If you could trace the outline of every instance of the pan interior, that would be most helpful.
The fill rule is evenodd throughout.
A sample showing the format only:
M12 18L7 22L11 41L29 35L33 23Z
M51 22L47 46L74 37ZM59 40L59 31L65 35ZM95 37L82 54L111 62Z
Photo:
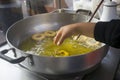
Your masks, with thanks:
M53 39L56 34L56 31L44 31L44 32L33 34L33 35L29 37L25 40L19 45L19 49L20 49L26 52L26 53L35 54L40 56L44 56L59 57L65 57L69 56L80 55L88 53L95 50L95 49L100 48L101 44L101 43L98 42L91 38L85 36L81 36L80 38L76 40L75 37L76 36L73 36L69 38L68 38L64 41L62 45L58 46L53 43Z

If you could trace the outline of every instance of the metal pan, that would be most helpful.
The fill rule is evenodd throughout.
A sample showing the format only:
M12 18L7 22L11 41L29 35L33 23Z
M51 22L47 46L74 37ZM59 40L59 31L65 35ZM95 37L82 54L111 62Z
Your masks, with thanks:
M88 16L82 15L71 14L65 13L47 13L45 14L41 14L37 15L24 19L20 21L19 21L10 27L7 32L6 37L8 44L9 44L16 55L17 56L16 58L18 59L13 59L9 57L4 55L5 53L6 55L7 51L2 51L2 53L0 55L1 58L8 61L12 63L19 63L23 66L32 71L39 73L50 75L61 75L74 73L86 71L91 69L96 66L96 65L100 63L100 62L104 57L106 54L108 46L104 46L94 51L83 55L79 55L66 57L52 57L38 56L33 54L27 53L19 49L18 50L18 45L25 39L35 33L40 32L46 31L49 30L58 30L61 26L74 23L81 22L87 22L88 18ZM96 21L96 19L93 19L93 21Z

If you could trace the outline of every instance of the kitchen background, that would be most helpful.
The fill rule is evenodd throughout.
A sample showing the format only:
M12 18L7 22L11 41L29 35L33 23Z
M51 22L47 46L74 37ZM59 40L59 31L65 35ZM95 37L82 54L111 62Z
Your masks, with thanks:
M0 46L1 46L0 50L1 50L5 49L1 47L6 44L5 34L7 30L11 25L20 20L28 17L33 15L46 13L55 12L57 11L55 10L63 9L67 10L69 12L73 12L73 13L79 9L85 10L89 12L90 10L93 13L98 5L98 3L102 0L0 0ZM29 74L28 75L29 71L28 70L26 74L26 71L27 70L22 70L17 68L10 64L8 69L8 63L4 62L0 62L0 66L1 71L3 69L3 73L2 80L8 80L7 76L6 78L6 73L13 78L10 79L12 80L17 79L19 77L19 79L18 80L24 80L21 77L21 76L25 78L27 79L25 80L48 80L40 77L38 79L38 75L36 76L37 75L33 73ZM115 59L111 58L109 59L113 60L111 62L107 61L108 57L113 56L114 56L110 51L111 55L108 55L106 59L103 62L102 60L102 64L106 64L104 63L108 62L107 65L107 67L109 63L110 64L113 66L109 68L109 69L113 70L111 69L115 70L114 67L117 67L112 63L115 63ZM98 19L100 19L100 12L102 8L103 4L100 9L98 11L94 17ZM118 5L117 8L117 15L120 16L120 6ZM118 4L120 4L120 0L112 0L114 1ZM12 71L10 72L16 72L13 74L9 75L10 74L8 70ZM113 52L118 53L118 52L114 51L117 49L112 48L110 49L113 49ZM34 74L35 76L30 79L27 77L34 76L32 75ZM15 73L19 73L20 76L16 75L18 76L13 77L17 74ZM120 71L118 71L118 74L116 76L118 77L120 73ZM114 76L110 74L109 76L110 78ZM2 63L5 66L1 66ZM22 73L25 73L24 75L20 74ZM120 80L120 78L116 79L119 80ZM106 0L104 1L108 1L110 0ZM6 69L5 71L4 69L5 67ZM117 57L116 54L115 56ZM104 67L103 65L102 67ZM76 78L75 80L77 80ZM107 78L106 80L108 80ZM17 66L18 68L18 65Z

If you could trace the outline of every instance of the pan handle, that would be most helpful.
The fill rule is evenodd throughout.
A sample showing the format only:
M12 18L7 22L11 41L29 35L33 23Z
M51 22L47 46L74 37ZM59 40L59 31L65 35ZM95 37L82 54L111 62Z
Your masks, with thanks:
M83 13L81 14L85 14L89 16L93 13L91 11L82 9L80 9L76 10L77 15L78 14Z
M7 61L13 64L16 64L21 62L25 60L28 56L23 56L16 59L11 58L6 55L4 55L8 53L8 51L12 50L14 54L15 58L16 56L16 52L14 48L9 48L11 49L6 49L2 51L0 51L0 58L2 58L2 59Z

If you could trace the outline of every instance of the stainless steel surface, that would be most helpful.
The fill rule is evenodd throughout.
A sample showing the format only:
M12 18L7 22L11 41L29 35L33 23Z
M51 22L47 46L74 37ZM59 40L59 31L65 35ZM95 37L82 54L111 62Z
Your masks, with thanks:
M116 72L120 70L120 69L118 70L120 62L120 49L115 49L117 48L110 47L110 48L106 56L102 61L101 64L97 70L92 73L89 74L91 75L89 75L85 78L90 78L88 79L90 80L104 80L102 79L107 80L120 80L120 78L118 79L119 78L115 78L117 73ZM85 79L85 80L89 80L87 79Z
M0 60L0 79L3 80L49 80L41 76L34 73L30 72L27 70L18 66L19 65L14 65L7 62L1 59ZM3 49L7 49L11 48L7 45L0 47L0 51L5 50ZM12 53L14 52L10 52L9 51L8 56L13 56Z
M119 63L120 53L119 55L120 49L110 48L110 50L108 52L106 57L102 60L100 65L96 70L89 74L85 76L86 77L81 80L120 80L120 74L115 73L118 72L120 72L120 67L119 69L117 68ZM27 70L23 68L18 65L14 65L7 62L1 59L0 60L0 79L3 80L52 80L54 79L47 79L42 76ZM68 78L64 79L65 78L61 79L59 79L59 78L53 80L77 80L74 77L73 79L69 77L71 77L72 76L68 76ZM0 51L9 48L7 49L11 48L7 45L0 47ZM11 51L7 54L13 56ZM77 79L78 80L79 80L78 77L80 76L77 76Z
M54 13L65 13L76 14L80 15L78 14L89 16L90 18L91 12L92 11L87 10L79 9L76 11L65 8L61 8L63 9L57 9L51 12ZM94 17L94 19L95 19L95 18Z
M31 53L31 57L29 57L24 61L21 64L32 71L45 74L58 75L73 73L79 72L86 71L92 68L96 65L100 63L100 62L104 57L106 54L106 50L107 52L106 46L103 47L98 49L94 51L89 53L89 54L80 55L67 57L47 57L39 56L32 54ZM50 13L46 14L43 14L30 17L20 21L15 24L9 28L8 32L7 33L7 41L11 46L12 47L16 48L17 53L17 57L24 56L30 55L28 54L30 53L26 53L18 49L18 45L19 45L21 41L32 34L39 32L45 31L48 30L56 30L60 28L61 26L78 22L85 22L87 20L86 16L82 15L76 16L75 14L61 13ZM32 62L33 64L30 63Z
M42 32L48 30L58 30L61 26L74 23L79 22L86 22L89 18L89 17L84 15L78 14L80 15L65 13L45 13L47 14L42 14L33 16L26 19L22 20L11 26L12 27L8 30L7 34L8 40L13 45L16 47L18 47L19 43L25 38L31 35L32 34L39 32ZM93 19L92 23L93 22L96 22L97 20L98 19ZM13 34L14 35L14 39L11 38L13 38ZM14 34L15 33L16 33L18 34Z

